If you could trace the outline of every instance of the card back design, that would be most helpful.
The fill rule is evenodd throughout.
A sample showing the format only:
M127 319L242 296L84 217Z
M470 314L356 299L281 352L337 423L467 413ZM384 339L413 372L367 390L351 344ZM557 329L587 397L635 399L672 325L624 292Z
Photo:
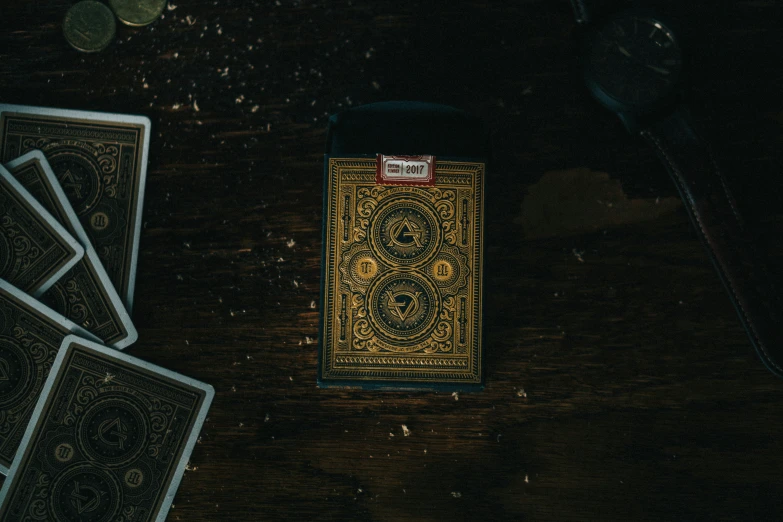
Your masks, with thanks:
M83 248L76 241L13 177L6 169L0 166L0 278L37 297L45 291L84 255Z
M7 521L35 520L109 522L120 520L139 522L164 520L214 394L210 386L143 362L119 352L72 336L65 339L26 433L24 445L17 456L0 493L0 519Z
M27 425L56 355L64 338L70 334L89 335L72 322L48 309L23 292L0 279L0 473L7 473L23 437Z
M73 206L127 310L131 312L132 306L149 142L149 120L142 117L6 105L0 105L0 158L4 164L33 149L39 149L44 153Z
M48 211L75 237L81 242L85 249L85 255L77 264L57 281L41 298L46 305L93 333L106 345L122 350L137 340L138 334L131 320L98 257L83 227L41 151L33 151L7 164L6 167L15 177L38 201Z
M402 186L380 185L376 182L376 161L356 158L330 158L327 165L320 371L320 385L396 385L481 384L481 296L484 163L438 161L434 186Z

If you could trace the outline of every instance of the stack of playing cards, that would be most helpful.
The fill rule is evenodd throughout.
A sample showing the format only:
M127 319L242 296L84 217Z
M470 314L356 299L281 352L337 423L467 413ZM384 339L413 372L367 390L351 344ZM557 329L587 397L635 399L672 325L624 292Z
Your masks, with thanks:
M150 130L149 120L144 117L0 105L0 473L8 475L0 492L0 520L152 521L165 518L215 391L206 385L120 353L139 338L131 319Z

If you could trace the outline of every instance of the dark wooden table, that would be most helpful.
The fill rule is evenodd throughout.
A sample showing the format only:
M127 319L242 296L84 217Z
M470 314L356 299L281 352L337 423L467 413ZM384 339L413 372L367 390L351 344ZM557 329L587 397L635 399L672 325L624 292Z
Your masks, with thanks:
M168 519L187 521L328 520L779 520L783 509L783 384L765 370L755 355L665 173L649 149L588 97L575 70L572 14L568 2L550 0L489 3L457 0L358 2L172 0L163 20L143 29L118 28L118 40L104 53L86 56L68 48L60 32L68 1L3 2L0 41L0 101L13 103L145 114L154 121L134 317L141 338L127 353L215 385L216 398ZM487 185L485 328L487 389L476 394L361 392L317 389L316 374L321 238L322 157L327 115L365 102L411 99L449 103L481 116L491 130L496 163ZM691 52L693 105L712 137L749 224L778 266L781 260L781 149L783 135L781 8L778 0L712 1L658 3L684 22Z

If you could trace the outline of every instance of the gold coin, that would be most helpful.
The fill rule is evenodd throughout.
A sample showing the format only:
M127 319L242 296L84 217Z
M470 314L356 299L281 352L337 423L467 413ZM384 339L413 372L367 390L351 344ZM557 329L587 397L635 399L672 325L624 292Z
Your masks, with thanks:
M98 52L106 48L113 40L116 34L116 23L112 12L102 3L91 0L84 0L73 5L67 12L63 25L64 36L70 45L81 52Z
M109 0L109 4L119 20L127 25L136 27L150 24L160 18L167 4L167 0Z

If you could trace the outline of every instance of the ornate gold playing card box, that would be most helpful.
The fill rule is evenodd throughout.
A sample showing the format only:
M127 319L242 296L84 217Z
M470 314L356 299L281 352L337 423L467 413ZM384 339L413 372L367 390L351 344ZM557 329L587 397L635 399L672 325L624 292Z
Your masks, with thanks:
M428 384L481 384L481 295L483 190L484 164L479 162L443 161L435 159L435 185L386 185L377 183L377 160L358 158L329 158L327 167L324 260L321 384L362 385L419 387Z
M480 389L482 385L482 272L485 159L474 150L464 154L452 154L458 141L476 141L475 122L454 109L430 104L385 103L347 111L331 118L325 166L323 245L319 370L318 386L381 389ZM379 151L437 155L383 155Z

